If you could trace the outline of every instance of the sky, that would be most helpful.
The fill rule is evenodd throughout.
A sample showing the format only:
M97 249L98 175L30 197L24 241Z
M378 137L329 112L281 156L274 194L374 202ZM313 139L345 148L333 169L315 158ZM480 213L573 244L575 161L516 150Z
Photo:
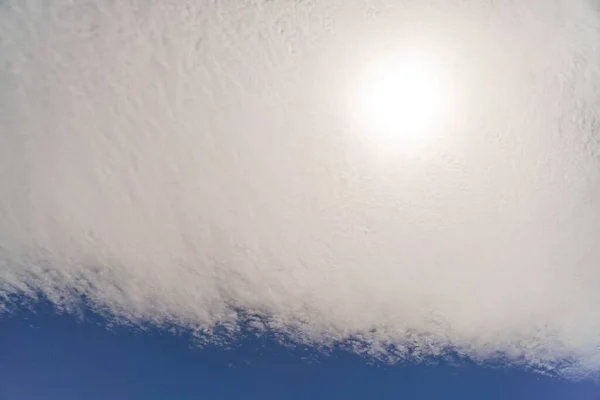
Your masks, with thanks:
M562 390L587 390L600 373L600 137L600 6L596 0L456 0L206 1L184 0L5 0L0 2L0 330L6 398L47 398L52 394L26 393L28 379L55 384L81 365L81 348L104 359L95 372L110 375L116 366L147 358L148 375L121 381L130 398L144 398L137 387L155 384L166 363L194 382L184 371L205 371L230 359L236 364L280 366L282 376L332 376L322 382L332 394L343 369L356 386L382 379L376 390L413 390L398 383L415 373L417 383L450 380L477 399L477 380L535 388L559 395ZM207 396L230 380L263 382L257 392L281 390L264 368L216 369L208 384L188 387L182 396ZM82 381L55 386L53 390L92 390L91 370L82 370ZM423 362L452 360L457 355L466 367L423 368ZM326 353L318 364L304 364L298 349ZM58 357L52 341L63 344L73 359ZM263 359L253 353L264 344L270 351ZM56 381L43 376L52 360ZM99 322L75 321L89 314ZM491 361L504 368L486 368Z
M61 399L191 399L365 399L465 399L594 400L600 398L600 384L589 381L575 382L542 375L516 368L507 368L501 364L480 366L466 360L455 361L432 360L428 363L391 365L364 359L340 348L324 351L306 346L284 345L272 335L254 335L246 329L227 345L189 346L193 338L184 334L172 334L159 329L138 330L121 326L106 327L105 321L93 315L75 317L56 314L48 303L42 303L33 311L22 311L12 317L0 319L0 399Z

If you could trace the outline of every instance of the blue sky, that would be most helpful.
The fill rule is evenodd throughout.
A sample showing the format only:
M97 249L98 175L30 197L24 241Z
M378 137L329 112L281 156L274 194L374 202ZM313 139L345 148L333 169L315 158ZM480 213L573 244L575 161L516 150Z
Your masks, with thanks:
M109 329L100 318L89 315L84 319L53 313L47 303L34 311L22 311L0 320L0 400L57 399L197 399L299 399L312 398L335 399L460 399L595 400L600 397L600 385L592 382L571 382L504 366L484 367L465 361L449 365L441 361L431 365L409 363L396 365L371 362L354 354L340 350L318 351L307 346L281 345L268 334L257 337L240 334L228 345L190 346L190 337L176 335L154 328L144 331L119 326Z
M0 388L7 399L86 398L163 398L173 391L183 398L316 397L582 398L597 395L591 381L600 377L600 107L600 11L597 0L12 0L0 0ZM457 353L464 359L461 367L422 365L423 360L452 359ZM331 349L327 356L304 346ZM395 366L383 367L384 360L397 360ZM163 327L188 334L174 336Z

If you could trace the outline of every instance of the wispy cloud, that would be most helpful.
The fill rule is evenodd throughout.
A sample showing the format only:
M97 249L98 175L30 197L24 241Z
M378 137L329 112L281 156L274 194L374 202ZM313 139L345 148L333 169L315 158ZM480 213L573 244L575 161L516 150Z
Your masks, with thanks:
M94 306L123 320L209 329L217 324L235 324L236 307L266 316L269 324L302 340L323 343L353 337L363 343L357 350L380 356L401 356L408 345L420 350L411 355L435 355L450 347L479 360L503 352L509 359L573 375L600 371L600 139L598 135L600 92L600 14L585 0L508 2L460 1L203 2L182 0L8 1L0 5L0 293L3 297L44 295L62 307L84 297ZM459 111L435 144L415 159L369 147L342 105L358 65L400 41L428 42L441 49L460 93Z

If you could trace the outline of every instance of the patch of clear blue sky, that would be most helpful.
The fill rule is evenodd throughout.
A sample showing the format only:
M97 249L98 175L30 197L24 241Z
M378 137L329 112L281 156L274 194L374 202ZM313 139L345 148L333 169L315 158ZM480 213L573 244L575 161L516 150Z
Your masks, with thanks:
M516 369L502 368L485 368L466 361L455 367L442 363L435 365L381 365L342 350L335 350L326 355L305 347L281 345L267 334L260 337L243 335L230 346L192 347L188 337L173 335L157 328L143 332L124 327L108 330L102 322L88 319L83 322L71 316L55 314L46 303L31 311L22 311L0 317L0 400L161 399L288 399L459 399L600 400L600 385L593 382L569 382Z

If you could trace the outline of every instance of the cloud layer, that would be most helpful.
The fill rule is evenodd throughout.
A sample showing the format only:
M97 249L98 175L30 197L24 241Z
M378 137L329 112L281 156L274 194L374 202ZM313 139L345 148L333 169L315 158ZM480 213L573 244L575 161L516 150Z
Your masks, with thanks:
M287 332L297 340L326 344L349 338L358 339L357 351L400 358L410 346L412 357L435 355L451 348L479 360L503 353L509 360L574 376L600 372L600 111L600 12L585 0L503 2L485 1L300 1L204 2L184 0L8 1L0 2L0 293L2 306L10 308L10 297L31 298L42 294L63 308L85 299L98 310L133 323L171 324L208 331L219 324L235 326L238 308L264 316L269 328ZM456 85L460 99L453 120L426 151L412 156L372 146L344 105L361 65L389 49L407 43L437 49Z

